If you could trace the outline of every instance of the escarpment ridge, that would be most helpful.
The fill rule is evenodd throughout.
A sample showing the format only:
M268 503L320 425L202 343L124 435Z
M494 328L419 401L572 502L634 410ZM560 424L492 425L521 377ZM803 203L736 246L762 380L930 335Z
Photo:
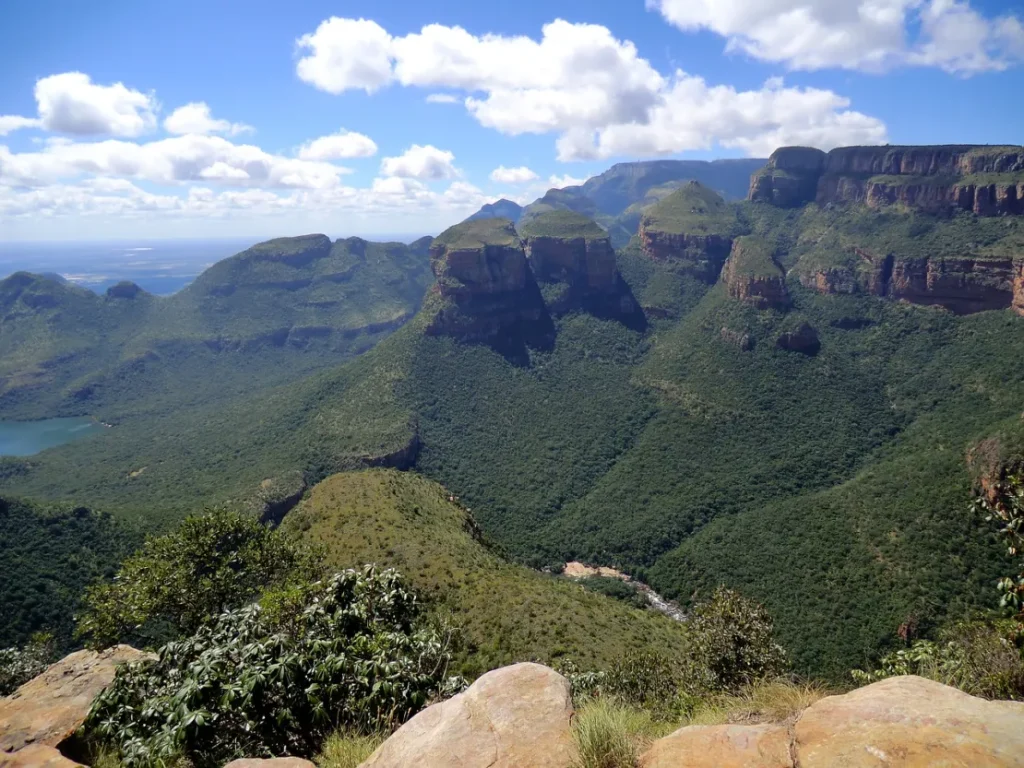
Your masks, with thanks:
M772 154L766 167L753 174L748 199L788 207L795 207L812 201L820 204L860 202L874 208L898 204L913 208L933 210L946 208L969 210L981 216L1024 215L1024 146L949 145L945 146L907 146L843 147L828 152L806 147L784 147Z

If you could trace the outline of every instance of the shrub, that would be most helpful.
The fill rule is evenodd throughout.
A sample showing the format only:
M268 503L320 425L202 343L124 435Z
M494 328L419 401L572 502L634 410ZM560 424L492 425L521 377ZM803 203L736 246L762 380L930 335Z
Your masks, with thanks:
M1021 649L1022 636L1015 622L1003 620L994 622L978 621L962 622L944 630L937 641L917 640L910 647L897 650L880 659L878 668L870 671L854 670L851 674L858 684L864 685L894 676L917 675L956 687L970 694L988 698L1024 700L1024 660Z
M13 648L0 649L0 697L6 696L12 693L20 686L43 672L55 658L55 652L52 635L38 632L27 645L21 648Z
M1016 573L1001 578L997 586L1001 593L1000 604L1002 608L1014 611L1024 631L1024 476L1018 473L1010 475L1005 481L995 484L988 496L983 496L975 502L975 509L982 512L988 521L996 523L999 527L999 534L1005 540L1009 554L1016 564Z
M617 578L604 576L592 576L579 581L584 588L622 601L636 608L646 609L650 606L645 598L634 585Z
M266 590L293 580L309 579L319 574L318 557L251 516L219 510L200 516L190 516L173 533L147 539L142 549L124 562L114 580L89 587L85 600L87 608L78 625L78 635L89 638L91 646L105 647L124 640L140 642L192 634L204 623L226 611L249 602Z
M361 572L347 571L303 588L269 612L260 603L226 613L187 638L164 645L157 660L121 667L112 685L95 702L86 724L86 737L117 747L126 765L143 765L184 757L199 766L218 765L240 756L314 755L329 734L341 728L363 733L383 732L414 714L443 687L448 658L447 647L438 632L416 629L417 601L395 572L368 567Z
M691 657L686 672L685 686L691 694L706 691L737 691L760 680L778 677L785 671L787 662L785 651L774 640L772 620L763 607L732 590L720 586L709 600L696 605L690 615L689 624L691 635Z

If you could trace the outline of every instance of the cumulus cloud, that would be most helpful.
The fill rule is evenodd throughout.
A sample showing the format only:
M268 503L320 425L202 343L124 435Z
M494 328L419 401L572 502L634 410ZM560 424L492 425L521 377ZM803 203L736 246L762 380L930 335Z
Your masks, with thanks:
M592 132L570 131L557 141L559 157L564 160L600 159L623 155L663 155L698 149L710 149L716 144L729 148L738 148L752 156L766 156L780 146L799 144L828 149L844 145L885 143L887 136L886 127L880 120L847 110L850 101L828 90L784 87L775 82L757 91L738 91L730 86L710 86L701 78L679 71L662 104L651 111L647 124L615 124Z
M565 173L565 175L553 175L548 178L548 183L551 187L560 189L568 187L582 185L587 179L577 178Z
M424 180L438 180L458 177L458 171L454 166L454 153L431 146L413 145L401 156L384 158L381 165L381 171L385 176Z
M490 180L498 183L521 184L527 183L535 180L539 178L537 174L527 167L523 166L515 168L508 168L500 166L490 173Z
M666 20L685 31L708 30L727 38L727 51L743 53L761 60L785 64L792 69L811 70L833 67L867 71L881 71L900 65L931 66L962 75L1004 69L1024 58L1024 53L1014 40L1021 18L1008 14L987 18L966 0L746 0L647 0L647 7L661 13Z
M163 126L169 133L182 135L187 134L193 134L204 135L218 133L225 133L232 135L253 131L253 127L240 123L232 123L226 120L213 118L209 106L203 102L192 102L176 109L164 120Z
M355 20L332 17L319 25L315 32L304 35L297 40L297 49L305 54L297 63L297 74L302 80L330 93L338 94L350 89L363 89L369 94L390 82L392 73L390 53L392 38L380 25L373 21L362 19Z
M160 184L175 184L200 180L213 180L237 185L271 187L328 188L339 184L339 176L349 171L329 163L284 157L267 153L255 145L235 144L223 137L190 134L144 143L116 140L84 143L62 140L48 142L40 152L13 153L6 147L0 144L0 185L40 187L85 175L128 178Z
M425 99L427 103L440 104L455 104L460 103L461 99L453 94L441 93L434 93L428 95Z
M136 137L156 128L156 113L159 106L154 96L131 89L120 83L109 85L94 84L88 75L80 72L68 72L43 78L37 81L35 91L40 125L48 131L77 135L110 135L124 137Z
M0 115L0 136L4 136L16 130L33 127L40 127L41 123L39 119L12 115Z
M681 71L665 77L640 55L632 42L616 39L606 27L555 20L543 27L539 41L526 36L474 35L462 28L433 24L403 37L393 37L373 22L332 18L299 41L311 53L299 62L300 76L319 88L335 93L354 88L380 87L389 84L462 90L467 111L481 124L508 135L556 133L559 160L567 161L611 157L615 155L660 155L721 145L767 155L763 148L781 138L812 140L824 147L856 142L883 142L886 138L885 126L876 119L850 109L850 100L828 90L788 88L778 79L769 80L760 90L739 91L728 86L713 85ZM347 43L353 25L372 24L372 52L361 66L361 48ZM719 6L700 1L680 23L699 24L698 6L710 13ZM767 0L766 6L780 5L786 0ZM698 116L695 127L688 124L693 114ZM870 0L882 4L891 0Z
M326 161L338 159L345 159L370 157L376 154L378 150L377 144L367 136L342 129L337 133L317 138L304 144L299 150L299 158L307 160L321 160Z

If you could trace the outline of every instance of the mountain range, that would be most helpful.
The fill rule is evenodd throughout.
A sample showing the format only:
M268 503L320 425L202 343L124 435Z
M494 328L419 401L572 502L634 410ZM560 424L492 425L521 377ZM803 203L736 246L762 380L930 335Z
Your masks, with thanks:
M241 506L325 542L340 564L371 556L401 566L476 617L469 633L481 648L507 632L485 594L536 590L546 622L562 634L542 640L541 621L524 628L515 648L547 660L569 654L591 661L636 641L636 616L596 595L585 604L559 581L535 572L576 560L623 569L684 606L726 583L765 604L799 671L837 678L883 651L909 621L927 630L988 602L1004 561L985 522L967 511L977 482L1003 470L1021 444L1024 389L1024 149L967 147L782 148L767 161L622 164L578 187L554 191L522 210L503 200L436 237L406 246L312 236L270 241L214 266L185 291L161 300L122 284L101 297L37 276L18 274L0 283L1 416L97 415L116 428L30 458L0 460L0 493L50 504L78 504L109 512L124 529L156 530L209 503ZM607 644L590 647L568 628L596 611ZM660 618L639 614L653 646L676 642Z

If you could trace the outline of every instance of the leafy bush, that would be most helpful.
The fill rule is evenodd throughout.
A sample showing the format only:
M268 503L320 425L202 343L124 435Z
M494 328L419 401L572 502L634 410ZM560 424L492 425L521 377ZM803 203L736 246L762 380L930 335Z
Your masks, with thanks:
M967 693L988 698L1024 700L1024 657L1020 646L1024 638L1013 621L970 621L957 624L943 631L937 641L917 640L909 647L892 652L881 659L877 668L869 671L855 670L851 673L856 683L864 685L894 676L917 675L959 688Z
M201 516L188 517L173 533L147 539L141 551L126 560L113 581L91 586L86 595L87 610L79 621L78 633L102 648L127 639L176 636L195 632L206 621L253 599L267 589L294 580L308 579L319 574L318 556L252 517L220 510Z
M184 757L199 766L218 765L240 756L315 755L328 735L340 728L363 733L383 732L414 714L442 688L448 660L446 644L438 633L417 628L418 602L396 573L368 567L360 572L348 570L321 582L291 590L271 612L258 603L226 613L188 637L163 646L156 661L135 663L120 669L112 685L95 701L86 726L86 736L118 748L126 765L142 765Z
M785 671L787 663L785 651L774 639L772 620L763 607L730 589L719 587L710 599L695 606L689 620L692 654L687 672L686 686L691 693L703 691L735 691L763 679L778 677Z
M28 645L22 648L13 648L0 649L0 697L9 695L20 686L43 672L54 660L55 655L52 635L40 633L34 636Z
M1015 473L1003 482L996 483L989 496L983 496L976 501L975 508L986 514L986 520L999 524L999 534L1006 542L1009 555L1015 559L1017 573L1000 579L998 588L1002 594L999 607L1012 609L1016 613L1019 622L1024 623L1024 476Z

